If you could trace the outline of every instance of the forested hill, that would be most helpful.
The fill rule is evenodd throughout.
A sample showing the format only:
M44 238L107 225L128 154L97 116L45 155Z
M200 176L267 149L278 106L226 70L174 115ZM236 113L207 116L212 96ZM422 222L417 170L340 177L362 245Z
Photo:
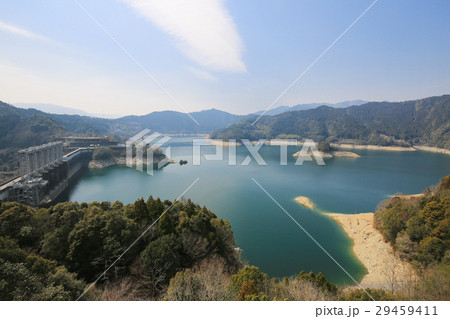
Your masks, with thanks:
M28 110L16 108L0 101L0 150L9 147L28 147L28 146L41 144L47 142L55 137L61 136L66 132L66 128L61 123L42 112L34 110Z
M450 94L437 97L432 97L416 100L401 102L372 102L361 105L338 109L324 106L308 110L288 112L272 116L263 116L253 125L256 117L245 119L227 128L214 132L211 137L216 138L228 139L233 138L238 139L245 138L253 140L264 138L281 138L285 137L300 138L310 138L316 141L344 142L349 140L362 144L387 145L426 145L450 149Z

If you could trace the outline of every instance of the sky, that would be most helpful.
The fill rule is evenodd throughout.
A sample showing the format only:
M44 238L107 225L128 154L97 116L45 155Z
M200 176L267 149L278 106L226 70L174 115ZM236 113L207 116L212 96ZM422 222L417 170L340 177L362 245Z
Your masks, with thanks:
M321 55L375 0L95 0L23 0L18 1L0 1L0 100L9 103L51 103L95 113L127 115L139 115L161 110L192 111L215 108L237 114L246 114L266 109L305 71L309 71L272 106L320 102L332 103L360 99L370 101L402 101L450 93L450 0L380 0L325 53ZM320 57L312 67L307 68Z

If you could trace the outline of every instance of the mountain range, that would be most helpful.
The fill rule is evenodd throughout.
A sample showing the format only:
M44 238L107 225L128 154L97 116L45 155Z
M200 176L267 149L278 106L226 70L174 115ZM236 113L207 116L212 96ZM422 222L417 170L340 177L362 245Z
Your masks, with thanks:
M189 113L199 123L197 124L187 114L174 111L162 111L139 116L132 115L113 119L100 118L91 116L47 113L33 108L24 109L0 102L0 149L8 147L25 147L47 142L57 137L72 135L110 135L125 139L146 128L166 134L209 134L217 138L248 138L253 139L291 136L320 140L340 141L348 139L363 143L368 143L380 145L406 143L418 143L448 148L447 142L450 138L450 95L446 95L405 102L374 102L364 103L360 100L337 103L332 106L312 104L301 104L291 107L279 107L269 111L253 126L252 124L259 114L237 115L215 109Z
M277 115L286 112L292 111L305 110L315 108L322 105L329 106L335 108L343 108L355 105L359 105L363 104L368 103L368 101L360 100L355 100L351 101L345 101L337 103L331 104L333 103L317 103L299 104L291 107L287 106L280 106L266 111L260 111L253 114L260 115L262 114L267 115Z
M90 113L83 110L63 106L54 104L42 103L14 103L14 106L25 109L35 109L47 113L66 115L77 115L112 119L122 117L116 114L96 113Z
M99 118L116 119L122 117L116 114L94 113L89 113L83 110L53 104L43 103L14 103L14 106L21 108L28 109L35 109L43 112L48 113L63 115L75 115L95 117ZM336 103L316 103L300 104L293 106L280 106L266 111L262 110L249 115L258 115L262 114L271 115L276 115L284 112L298 110L304 110L314 108L323 105L339 108L346 107L354 105L360 105L368 102L367 101L359 100L355 100L351 101L347 101ZM152 114L152 113L145 115L146 116ZM153 112L156 113L162 113L160 112Z

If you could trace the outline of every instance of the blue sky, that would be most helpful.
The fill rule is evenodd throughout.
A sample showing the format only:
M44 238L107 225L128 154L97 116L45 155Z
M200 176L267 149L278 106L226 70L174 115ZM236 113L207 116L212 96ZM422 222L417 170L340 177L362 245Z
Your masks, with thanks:
M147 71L188 111L216 108L240 115L267 108L374 0L227 0L99 0L93 1L77 0ZM0 1L0 100L7 102L50 103L81 109L93 113L126 114L143 114L166 109L184 111L170 98L71 0ZM356 99L400 101L450 93L450 2L446 0L379 0L355 26L287 93L274 106L314 102L337 102Z

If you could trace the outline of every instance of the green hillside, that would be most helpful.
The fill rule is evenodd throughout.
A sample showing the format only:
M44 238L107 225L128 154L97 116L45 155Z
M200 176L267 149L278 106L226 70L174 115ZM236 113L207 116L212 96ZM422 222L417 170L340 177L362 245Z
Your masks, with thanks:
M63 136L67 134L65 127L55 119L52 118L39 111L19 109L0 101L0 181L10 178L14 175L14 171L17 167L16 162L16 153L18 149L49 142L53 140L57 137Z
M438 97L433 97L417 100L402 102L373 102L341 109L324 106L309 110L288 112L273 116L263 116L253 125L256 117L245 119L233 125L212 134L212 138L233 139L245 138L249 139L294 137L299 139L310 138L317 142L326 140L332 142L350 141L361 144L388 145L425 145L446 148L450 148L450 94Z

